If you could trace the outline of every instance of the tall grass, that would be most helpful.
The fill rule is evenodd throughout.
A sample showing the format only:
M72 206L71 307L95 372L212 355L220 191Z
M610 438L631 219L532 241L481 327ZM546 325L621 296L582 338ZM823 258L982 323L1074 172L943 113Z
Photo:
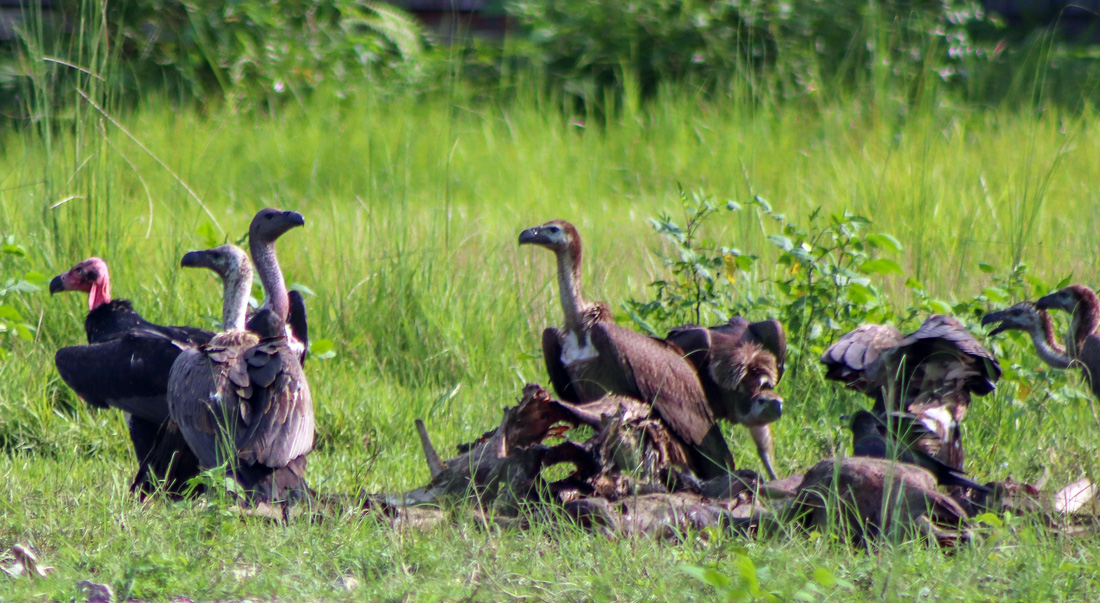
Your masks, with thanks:
M979 261L1003 271L1022 260L1043 281L1094 281L1098 247L1091 220L1097 210L1100 148L1089 135L1099 122L1093 108L980 108L930 94L915 105L895 101L884 85L874 94L821 89L792 104L761 102L752 94L700 96L685 88L665 87L653 101L580 117L561 112L526 75L508 101L474 100L455 90L399 102L365 93L346 100L322 94L264 115L187 109L156 96L126 112L97 85L98 78L77 69L71 113L57 113L55 99L34 97L33 122L0 133L0 228L31 251L18 267L54 274L93 254L108 260L117 297L129 297L146 317L159 323L213 325L220 310L213 280L177 269L184 251L243 236L252 213L265 205L297 209L308 225L279 241L280 260L290 282L307 286L312 337L335 342L335 358L311 360L307 367L317 409L318 447L310 462L311 485L324 492L394 491L422 484L428 477L412 424L422 417L441 452L490 428L527 381L545 381L538 332L560 320L550 254L515 245L519 230L555 217L574 221L585 239L585 292L613 304L650 295L646 285L662 273L647 218L676 208L680 186L735 200L762 196L795 220L818 208L864 214L904 244L903 267L939 298L971 298L993 283ZM1030 600L1096 596L1096 541L1067 541L1023 520L950 557L915 543L888 543L876 551L854 551L824 535L749 541L692 534L679 546L652 540L605 540L564 525L540 525L525 534L463 521L425 531L395 531L361 515L281 527L231 516L217 505L137 501L126 492L133 463L119 413L90 411L56 376L51 355L59 347L83 342L84 299L40 295L22 297L23 311L39 325L36 342L21 344L0 372L0 547L29 540L57 570L48 580L0 578L0 601L74 597L77 579L112 583L120 594L162 599L173 595L337 600L534 598L556 600L709 599L713 592L682 574L679 565L716 563L719 571L736 577L732 552L742 547L761 570L763 586L783 593L819 565L834 568L857 589L841 598L890 599L991 597ZM1010 377L995 396L975 401L967 420L968 467L979 477L1033 480L1048 468L1056 485L1096 471L1097 427L1090 399L1049 395L1068 382L1064 376L1037 385ZM803 471L824 456L845 452L848 436L837 417L863 402L825 383L812 369L782 383L788 413L776 426L777 468L782 475ZM779 269L759 223L747 212L711 223L705 235L760 256L758 277ZM1018 338L1002 345L1006 366L1032 370L1037 364ZM727 431L739 465L756 467L755 453L740 430ZM40 78L71 68L44 61L49 49L30 57ZM110 54L79 57L88 73L108 73ZM902 305L907 299L901 276L877 280Z

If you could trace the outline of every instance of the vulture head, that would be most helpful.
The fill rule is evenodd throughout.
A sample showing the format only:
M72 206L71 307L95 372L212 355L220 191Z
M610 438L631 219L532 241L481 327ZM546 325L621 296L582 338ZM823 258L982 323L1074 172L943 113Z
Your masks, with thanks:
M1033 302L1023 301L1009 308L987 314L982 318L981 325L986 326L995 325L993 329L989 331L988 335L992 336L1008 330L1018 330L1030 332L1037 327L1041 327L1050 319Z
M579 264L581 253L581 244L580 235L572 224L563 220L553 220L541 225L526 229L520 233L518 241L519 245L530 244L539 246L553 251L558 255L565 254L572 258L574 264Z
M783 399L774 389L780 375L776 356L756 343L737 347L717 346L710 349L710 373L721 388L728 392L733 392L730 408L711 408L717 414L737 423L749 426L765 425L781 418Z
M243 250L234 245L224 245L216 248L186 253L181 260L181 267L206 268L213 271L224 281L244 280L248 282L252 282L252 267L247 255Z
M227 331L243 330L252 283L253 268L246 252L233 245L224 245L213 249L187 252L181 260L181 267L204 268L214 271L222 280L224 288L223 315L223 328Z
M272 243L286 232L295 227L304 226L305 220L301 213L290 211L284 211L272 208L267 208L258 212L250 224L249 233L250 242L262 244Z
M1083 303L1087 303L1096 301L1096 294L1090 289L1082 285L1071 285L1040 298L1035 304L1038 309L1055 309L1073 313L1078 306Z
M68 271L51 280L49 288L51 295L60 291L83 291L88 292L89 311L110 300L110 280L107 266L104 260L93 257L80 262Z

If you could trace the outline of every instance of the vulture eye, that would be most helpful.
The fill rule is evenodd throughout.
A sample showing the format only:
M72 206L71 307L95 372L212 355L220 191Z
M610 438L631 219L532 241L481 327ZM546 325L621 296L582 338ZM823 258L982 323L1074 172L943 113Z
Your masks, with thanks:
M560 232L560 227L556 226L557 225L553 225L549 227L548 226L548 231L552 233L556 233Z

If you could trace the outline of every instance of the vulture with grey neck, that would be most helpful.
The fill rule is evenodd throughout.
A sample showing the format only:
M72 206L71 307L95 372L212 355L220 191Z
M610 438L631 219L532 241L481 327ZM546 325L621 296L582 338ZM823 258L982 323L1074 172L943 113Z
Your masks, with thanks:
M198 472L197 458L184 446L170 463L149 464L150 458L162 439L169 437L167 390L169 372L182 349L208 342L213 336L212 332L188 326L162 326L148 322L138 314L127 299L111 299L111 284L107 265L102 259L93 257L83 261L51 281L50 292L71 291L87 291L89 310L84 325L89 345L64 347L55 354L55 364L62 378L81 398L94 407L120 409L126 412L130 436L140 468L130 490L150 494L155 486L151 478L164 481L169 494L181 492L187 479Z
M1071 313L1071 325L1066 337L1065 349L1073 364L1080 367L1094 395L1100 398L1100 334L1096 331L1100 323L1100 300L1092 290L1082 285L1071 285L1038 299L1035 306L1040 309L1057 309Z
M988 333L989 337L1008 330L1018 330L1027 333L1031 338L1039 358L1053 368L1066 369L1072 364L1065 347L1056 340L1051 319L1047 311L1028 301L1023 301L1003 310L992 312L985 315L981 322L983 326L996 325Z
M277 238L291 228L305 224L301 214L268 209L257 213L249 230L254 262L270 301L250 322L249 330L245 330L245 315L250 285L230 268L224 276L226 295L223 331L205 345L184 352L173 366L169 380L169 403L172 419L177 422L184 437L204 467L213 468L228 462L228 469L253 502L285 501L309 492L304 479L306 457L314 441L314 417L309 386L301 367L300 351L288 344L285 322L289 311L284 280L275 258L274 245Z
M781 325L773 320L751 323L742 317L735 317L726 324L707 328L691 325L672 330L666 339L681 349L695 368L714 417L747 427L756 445L758 455L770 479L777 479L773 466L774 445L769 424L781 418L783 400L774 390L784 371L786 347L785 335Z
M558 282L565 323L563 329L547 329L543 334L544 353L550 377L559 396L570 402L586 402L608 393L633 397L649 404L657 415L692 451L692 470L703 479L721 476L733 469L732 457L706 401L706 397L694 368L684 359L682 350L672 344L617 326L582 298L580 282L581 239L575 228L567 222L557 220L522 231L518 243L537 245L556 253Z

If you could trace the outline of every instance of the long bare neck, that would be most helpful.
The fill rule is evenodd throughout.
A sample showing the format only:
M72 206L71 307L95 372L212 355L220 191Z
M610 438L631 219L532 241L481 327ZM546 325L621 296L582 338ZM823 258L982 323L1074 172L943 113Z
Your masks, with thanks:
M1066 348L1056 341L1051 320L1049 316L1045 310L1039 310L1040 321L1032 325L1029 332L1038 355L1045 363L1055 368L1062 369L1069 367L1071 360L1066 353Z
M246 318L252 283L252 268L246 261L235 272L228 275L224 278L224 285L223 314L222 318L224 331L236 331L245 329Z
M580 290L581 282L579 263L573 255L567 251L559 251L557 255L559 294L565 320L565 326L567 330L580 331L582 327L585 304Z
M110 279L107 273L103 273L99 279L92 286L88 293L88 299L89 311L93 310L97 307L111 301L110 284Z
M289 310L289 302L287 288L275 254L274 242L250 240L250 250L255 268L258 273L266 295L264 306L269 306L281 320L286 321Z

